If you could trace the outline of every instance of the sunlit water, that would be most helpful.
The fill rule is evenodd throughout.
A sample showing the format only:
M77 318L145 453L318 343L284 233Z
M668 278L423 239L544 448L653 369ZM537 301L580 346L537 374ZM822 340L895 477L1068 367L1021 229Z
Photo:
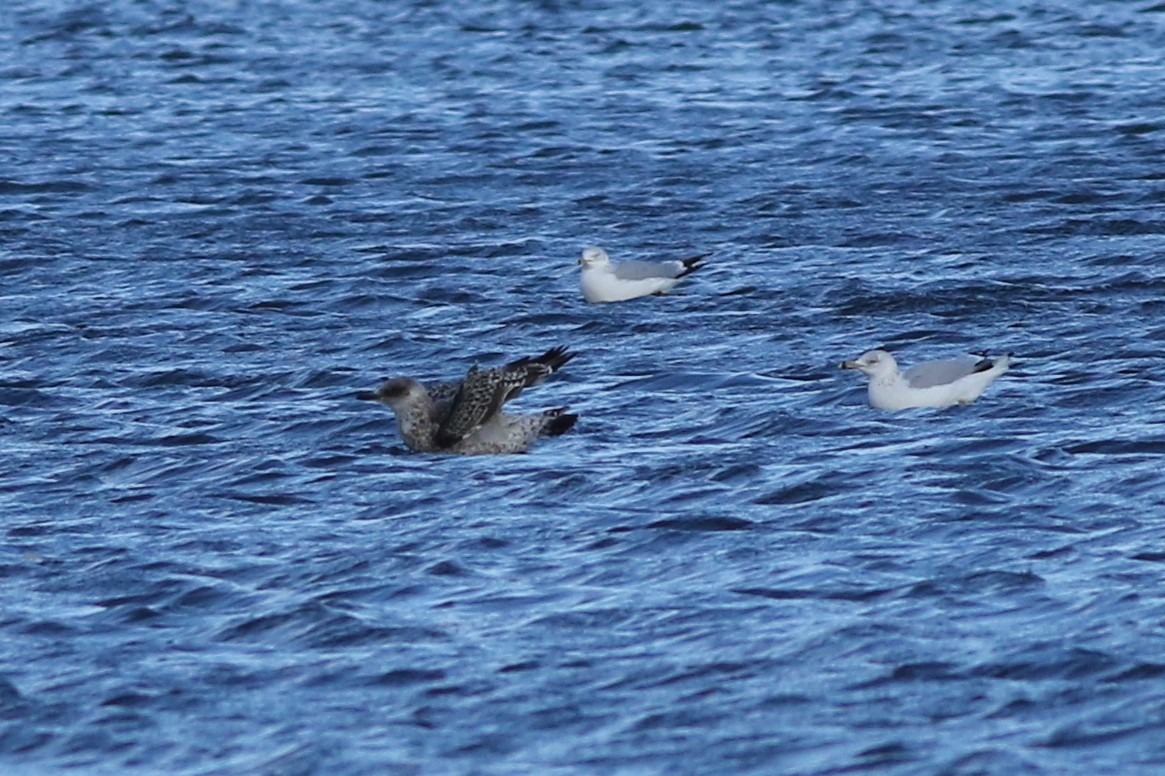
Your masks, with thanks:
M1165 5L1146 3L636 3L588 2L88 3L15 1L0 16L0 440L0 603L0 771L19 773L309 774L726 773L1064 774L1155 773L1165 765L1165 421L1165 215ZM389 374L447 378L561 343L580 354L562 373L518 400L526 411L567 404L582 417L575 429L521 457L455 458L409 454L385 410L353 399ZM886 414L866 407L863 380L835 365L879 345L906 362L973 351L1016 352L1016 366L971 407ZM586 306L567 271L586 244L604 245L615 259L714 254L674 295L609 306Z

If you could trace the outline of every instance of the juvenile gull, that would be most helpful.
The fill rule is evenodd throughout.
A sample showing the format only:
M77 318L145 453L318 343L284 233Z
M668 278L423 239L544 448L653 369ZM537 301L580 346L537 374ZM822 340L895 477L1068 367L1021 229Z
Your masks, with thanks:
M580 285L585 301L592 303L599 303L623 301L649 295L665 293L678 283L681 279L699 268L699 263L710 254L703 254L684 259L660 262L632 261L613 263L604 249L592 246L584 249L579 263L582 267Z
M503 405L520 394L524 388L538 384L575 357L563 347L555 347L536 357L525 357L493 369L483 370L473 365L461 382L445 382L426 385L410 377L390 378L375 390L357 393L357 399L379 401L394 410L400 436L408 447L415 452L466 454L523 453L541 436L557 436L574 426L578 416L566 412L566 406L530 415L512 415L501 412Z
M918 407L942 407L957 404L969 404L979 397L985 389L1009 368L1011 353L997 358L967 356L962 358L921 362L902 372L891 354L883 350L871 350L856 360L843 361L839 366L845 369L858 369L869 377L868 397L870 405L878 409L895 410Z

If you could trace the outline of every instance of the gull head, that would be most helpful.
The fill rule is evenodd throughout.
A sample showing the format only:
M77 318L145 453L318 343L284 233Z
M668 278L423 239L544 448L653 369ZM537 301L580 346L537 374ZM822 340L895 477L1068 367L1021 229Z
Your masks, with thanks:
M842 361L839 367L845 369L856 369L871 377L889 376L897 371L897 364L891 353L879 349L868 351L855 360Z
M374 391L362 391L357 394L357 398L362 400L379 401L395 410L423 398L426 394L424 387L417 381L411 378L403 377L397 377L385 381Z
M585 269L599 267L604 267L610 265L611 261L606 251L600 247L594 246L590 246L583 249L579 264Z

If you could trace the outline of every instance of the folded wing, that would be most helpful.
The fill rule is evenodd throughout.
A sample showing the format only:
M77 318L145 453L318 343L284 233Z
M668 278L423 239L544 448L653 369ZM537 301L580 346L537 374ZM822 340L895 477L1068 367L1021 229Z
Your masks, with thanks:
M652 262L633 260L612 264L615 278L623 280L673 279L682 277L694 271L702 259L706 258L710 254L704 254L681 260L658 262Z
M903 374L910 387L920 389L950 384L977 371L984 371L991 368L993 362L988 359L978 360L972 357L922 362L906 370Z

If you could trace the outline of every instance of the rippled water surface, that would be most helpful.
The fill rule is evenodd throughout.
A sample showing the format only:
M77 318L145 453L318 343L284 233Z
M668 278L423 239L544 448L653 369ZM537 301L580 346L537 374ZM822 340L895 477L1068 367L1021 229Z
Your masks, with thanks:
M320 774L710 773L1157 774L1165 765L1165 377L1165 118L1165 4L1145 2L517 2L14 2L0 16L0 440L0 771L17 773ZM562 374L518 400L526 410L569 404L582 420L525 456L464 458L409 454L384 410L353 398L388 374L444 378L562 343L579 353ZM1016 352L1016 366L971 407L886 414L869 409L860 377L835 365L881 344L907 362L971 351ZM673 296L588 307L568 271L586 244L603 244L616 259L714 254Z

